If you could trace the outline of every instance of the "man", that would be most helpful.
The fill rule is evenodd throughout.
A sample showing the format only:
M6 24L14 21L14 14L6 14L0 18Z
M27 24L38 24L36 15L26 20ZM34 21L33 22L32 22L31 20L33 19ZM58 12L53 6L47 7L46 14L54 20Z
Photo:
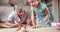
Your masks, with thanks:
M30 20L30 14L26 11L23 9L23 4L19 4L15 5L15 11L12 12L9 16L6 22L6 25L11 26L19 26L19 27L18 31L23 25L26 29L26 27L27 22L30 22L27 20Z

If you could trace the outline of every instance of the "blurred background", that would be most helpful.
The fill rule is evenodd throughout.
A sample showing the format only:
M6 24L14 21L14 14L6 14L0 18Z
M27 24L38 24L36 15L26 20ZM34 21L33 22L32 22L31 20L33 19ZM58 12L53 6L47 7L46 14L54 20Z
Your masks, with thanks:
M14 11L14 6L15 4L20 3L24 4L24 9L30 13L31 12L31 9L27 0L0 0L0 20L5 21L6 21L8 16L9 16L10 13L13 11ZM54 16L54 22L60 22L60 0L41 0L41 2L43 2L47 4L49 10L50 9L53 12L53 16ZM45 29L43 28L43 29ZM56 31L54 30L56 32ZM40 0L39 1L40 1ZM42 30L43 31L43 30ZM46 30L47 31L47 30ZM51 32L52 32L52 31Z
M11 12L12 11L14 11L14 4L19 3L23 3L24 5L24 9L30 12L31 12L30 7L27 1L28 0L0 0L0 19L4 21L5 21L7 17ZM60 20L60 14L59 16L60 12L59 14L60 10L59 12L60 8L59 10L60 6L59 8L60 2L59 4L60 0L42 0L40 1L46 3L49 8L53 11L54 17L54 21L60 21L59 18ZM28 9L27 10L27 8L28 8Z

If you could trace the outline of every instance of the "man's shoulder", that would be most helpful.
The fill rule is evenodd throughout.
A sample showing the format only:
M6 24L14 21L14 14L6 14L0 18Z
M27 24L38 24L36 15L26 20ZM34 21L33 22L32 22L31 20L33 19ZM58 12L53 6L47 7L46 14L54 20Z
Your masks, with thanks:
M25 11L25 12L23 13L27 15L31 13L29 11Z
M24 15L27 17L30 17L31 15L29 11L25 11Z
M12 11L11 14L13 15L17 14L16 11Z
M18 14L14 11L13 10L10 14L10 16L16 16Z

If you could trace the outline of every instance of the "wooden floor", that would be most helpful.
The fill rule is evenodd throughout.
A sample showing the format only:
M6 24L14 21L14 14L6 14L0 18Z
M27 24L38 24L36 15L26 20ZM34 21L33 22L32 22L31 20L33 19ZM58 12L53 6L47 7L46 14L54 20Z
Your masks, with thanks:
M32 29L32 27L27 27L26 31L27 30L29 32L60 32L60 30L59 30L55 27L51 27L45 28L47 27L41 27L36 29ZM0 29L0 32L16 32L16 29L18 28L2 28L4 29ZM20 31L21 30L17 31L20 32Z

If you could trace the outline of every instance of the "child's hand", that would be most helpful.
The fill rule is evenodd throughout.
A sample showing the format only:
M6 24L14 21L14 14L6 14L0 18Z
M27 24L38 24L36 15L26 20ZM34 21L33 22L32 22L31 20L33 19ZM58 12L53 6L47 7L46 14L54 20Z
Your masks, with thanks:
M40 20L40 24L43 24L46 23L42 20Z

